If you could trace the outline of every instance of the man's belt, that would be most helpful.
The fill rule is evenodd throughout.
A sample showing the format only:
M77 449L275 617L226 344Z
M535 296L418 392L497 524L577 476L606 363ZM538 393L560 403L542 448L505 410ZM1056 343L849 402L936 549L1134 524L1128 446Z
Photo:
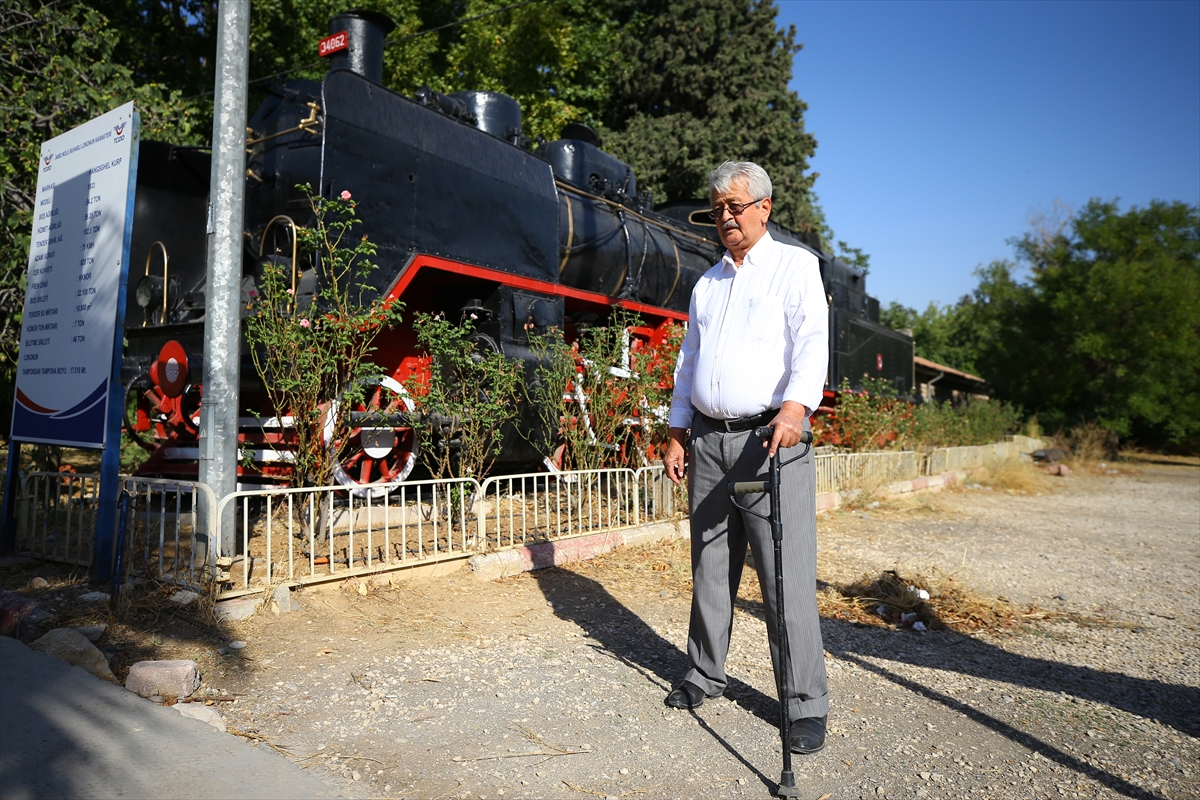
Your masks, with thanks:
M697 411L694 415L704 421L706 425L715 430L729 432L740 432L749 431L769 423L778 415L780 409L770 409L757 415L730 419L718 419L706 416Z

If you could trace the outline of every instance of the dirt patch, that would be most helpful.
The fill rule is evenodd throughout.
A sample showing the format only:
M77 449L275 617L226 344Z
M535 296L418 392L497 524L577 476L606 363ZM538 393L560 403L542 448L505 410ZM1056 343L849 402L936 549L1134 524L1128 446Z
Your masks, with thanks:
M1047 478L1054 490L963 488L935 495L911 495L821 517L818 580L846 590L865 576L864 592L891 570L902 587L938 588L951 578L993 608L1054 612L1055 618L917 633L900 623L825 614L822 624L831 689L830 746L795 763L805 797L856 797L1197 797L1200 756L1200 604L1195 591L1200 568L1200 469L1143 463L1136 474ZM158 657L203 657L205 687L237 699L220 707L229 725L251 739L284 749L300 766L336 779L353 797L766 797L780 773L774 688L756 579L748 569L738 598L729 663L730 691L691 714L666 709L661 699L684 670L691 587L686 542L620 550L588 562L481 584L463 570L443 578L365 587L366 596L336 588L296 591L300 613L262 613L223 632L250 645L235 652L198 627L185 640L176 614L157 618Z

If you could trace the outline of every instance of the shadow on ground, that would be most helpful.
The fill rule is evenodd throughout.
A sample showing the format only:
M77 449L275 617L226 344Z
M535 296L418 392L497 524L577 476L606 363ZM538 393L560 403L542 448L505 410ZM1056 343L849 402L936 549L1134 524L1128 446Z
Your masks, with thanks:
M825 648L829 653L957 713L1066 768L1095 779L1113 791L1131 798L1158 797L1120 777L1099 769L1062 749L979 709L877 664L875 658L1004 682L1040 691L1061 692L1159 721L1193 737L1200 735L1200 690L1016 654L980 640L950 631L926 634L918 646L898 647L896 637L913 634L838 620L821 619ZM687 669L687 656L616 599L600 583L567 570L551 568L531 574L558 617L577 624L606 651L640 673L666 693ZM726 697L770 725L777 724L777 700L732 677ZM775 783L747 762L698 716L702 727L769 787ZM737 607L761 619L763 612L761 603L739 599Z

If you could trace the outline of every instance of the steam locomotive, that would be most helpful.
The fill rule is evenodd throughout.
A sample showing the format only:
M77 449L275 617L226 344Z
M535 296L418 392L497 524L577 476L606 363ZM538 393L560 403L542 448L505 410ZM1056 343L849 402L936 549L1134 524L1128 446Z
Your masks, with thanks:
M322 81L296 80L273 87L248 124L242 307L249 307L267 257L291 269L298 303L314 296L318 274L294 253L295 227L307 224L312 208L296 185L309 184L326 197L352 191L363 227L377 247L376 269L368 279L375 293L404 302L406 322L417 311L441 312L453 320L472 312L476 345L497 350L512 360L532 360L527 333L556 327L570 336L604 321L618 307L638 314L645 324L636 335L652 339L672 324L685 322L692 286L723 252L705 200L674 202L655 208L628 165L602 150L597 135L585 125L569 124L557 141L533 143L522 134L521 110L516 100L495 92L467 91L445 96L424 88L410 99L380 86L384 41L393 24L380 13L353 11L331 19L330 33L346 32L349 46L330 57L330 69ZM131 264L145 267L134 275L136 305L127 316L122 374L137 415L126 418L127 429L155 451L140 471L178 477L195 476L200 402L205 378L203 349L210 156L205 150L143 140L139 157ZM830 305L829 397L845 376L855 383L864 374L890 379L902 396L913 389L913 340L879 323L879 301L866 295L864 274L822 253L817 240L770 223L773 237L816 253ZM414 470L418 445L413 430L395 415L396 427L361 428L335 478L345 485L402 481ZM239 440L253 451L256 469L239 473L243 480L286 479L287 467L271 444L286 440L288 420L272 418L246 350L242 350L241 404L262 414L241 417ZM380 336L375 359L383 374L373 411L415 407L404 391L404 377L421 367L416 335L403 325ZM519 467L542 459L526 441L509 436L498 467Z

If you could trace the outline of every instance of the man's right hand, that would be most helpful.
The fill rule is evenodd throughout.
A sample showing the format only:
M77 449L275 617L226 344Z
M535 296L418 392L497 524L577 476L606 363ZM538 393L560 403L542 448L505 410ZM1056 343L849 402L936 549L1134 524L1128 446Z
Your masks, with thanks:
M683 428L673 427L669 429L669 438L663 460L667 477L678 486L685 475L685 462L687 429Z

